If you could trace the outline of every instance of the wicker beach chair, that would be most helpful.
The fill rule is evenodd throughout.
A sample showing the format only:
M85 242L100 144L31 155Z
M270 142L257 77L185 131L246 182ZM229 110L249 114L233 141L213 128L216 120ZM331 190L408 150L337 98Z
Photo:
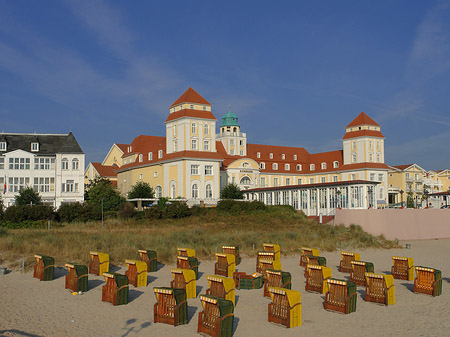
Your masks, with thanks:
M69 274L65 275L65 289L69 289L75 292L86 292L88 289L88 266L74 264L66 263L65 266L68 270Z
M326 268L327 262L325 257L309 255L305 255L305 260L306 262L304 274L305 278L307 277L307 266L310 265L325 266Z
M196 279L198 279L198 262L197 258L193 257L179 256L177 256L177 268L184 269L192 270L196 273L195 274Z
M213 275L208 275L207 280L210 288L206 290L206 294L232 301L233 305L235 305L235 283L233 278L230 278Z
M339 269L340 272L352 273L352 268L351 261L359 261L360 259L360 254L349 252L341 251L341 259Z
M234 314L234 306L232 302L212 295L201 295L200 298L202 305L203 311L199 313L197 333L202 333L215 337L231 337L233 332Z
M291 289L292 284L291 283L291 275L289 272L269 270L265 270L266 276L266 282L264 282L264 289L263 296L266 297L270 297L269 288L272 287L282 288L287 289Z
M270 259L260 258L259 263L259 268L257 268L257 272L261 273L263 274L263 278L266 282L267 278L267 274L264 272L267 270L280 270L282 269L281 262Z
M129 285L128 276L116 273L108 273L104 272L103 275L107 284L102 287L102 301L108 302L113 304L114 306L119 305L123 305L128 304Z
M144 261L147 265L147 271L149 272L153 272L157 271L157 255L156 251L152 250L138 250L139 256L141 261Z
M274 260L280 261L281 257L281 253L280 246L277 244L275 244L263 243L263 250L266 252L271 252L275 253L275 257Z
M393 262L393 266L391 268L391 273L395 279L399 279L411 281L414 280L414 263L412 258L406 257L393 256L392 258Z
M131 284L136 287L146 287L147 285L147 263L143 261L131 260L127 260L124 262L126 262L128 269L125 273L129 280L129 284Z
M171 288L184 289L186 290L186 294L187 298L196 298L197 295L196 290L196 279L194 270L183 269L179 269L171 268L170 271L172 275L173 279L171 282Z
M109 272L109 255L105 253L95 252L90 252L91 262L90 260L89 267L89 272L90 274L94 274L98 276L102 276L104 272Z
M215 256L217 261L215 264L215 268L214 273L217 275L221 275L227 277L232 277L235 271L236 264L235 261L235 255L230 254L216 253Z
M365 273L366 280L365 301L379 303L387 305L395 304L395 292L394 279L392 275L379 274L375 273L370 273Z
M290 328L298 326L301 326L302 321L301 316L301 297L300 292L297 291L274 287L270 287L269 290L272 301L268 306L268 321L285 326L286 328Z
M258 289L262 288L264 282L263 274L259 273L254 273L250 275L248 275L244 272L235 272L233 277L235 282L235 287L238 289Z
M351 261L352 269L350 276L350 281L354 282L356 284L361 286L365 286L366 284L366 280L365 273L368 272L374 272L374 267L373 263L369 262L361 261Z
M34 255L35 259L36 259L36 263L34 267L33 277L37 278L41 281L49 281L53 280L54 276L54 258L49 256L41 255Z
M319 256L319 250L317 249L305 247L301 247L302 254L300 257L300 266L306 266L308 263L307 257L308 255L313 256Z
M440 296L442 293L442 278L441 271L433 268L424 267L420 266L415 266L416 273L416 277L414 281L414 293L422 293L434 296Z
M180 256L192 257L196 257L196 253L194 249L184 248L177 248L177 255Z
M153 288L157 301L154 305L154 323L164 323L176 326L188 323L188 312L186 292L184 289L178 289L166 287L157 287Z
M239 265L241 261L239 250L239 247L237 246L222 246L222 252L225 254L231 254L235 256L235 261L236 265Z
M313 265L307 265L306 268L307 275L306 276L306 281L305 290L312 292L317 292L322 294L328 292L328 285L327 280L331 278L332 274L331 268L323 266Z
M341 280L332 279L328 279L327 282L328 290L326 294L325 299L324 308L327 310L348 314L356 311L356 302L357 300L356 285L354 282Z
M277 255L273 252L267 252L261 251L263 252L258 252L257 257L256 271L263 274L263 270L261 269L261 265L260 261L264 259L264 263L267 263L267 260L271 260L274 267L268 269L281 270L281 261L276 259Z

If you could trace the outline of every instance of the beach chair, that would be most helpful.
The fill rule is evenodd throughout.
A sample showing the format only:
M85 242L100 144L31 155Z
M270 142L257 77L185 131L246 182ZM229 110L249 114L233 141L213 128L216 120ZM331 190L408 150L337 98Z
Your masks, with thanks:
M184 248L177 248L177 255L180 256L192 257L196 257L196 253L194 249Z
M202 333L215 337L231 337L233 333L234 313L234 306L232 302L212 295L200 295L203 311L199 313L197 333Z
M95 252L90 251L90 254L91 260L89 264L89 274L94 274L98 276L102 276L104 272L109 272L109 255L105 253Z
M268 321L285 326L286 328L290 328L298 326L301 326L302 321L301 316L301 296L300 292L276 287L269 287L269 291L272 301L268 306Z
M358 285L363 286L367 285L366 284L366 280L365 273L368 272L374 272L374 267L373 263L369 262L361 261L351 261L352 269L350 276L350 280Z
M354 282L341 280L332 279L328 279L327 282L328 290L325 297L325 301L324 306L325 310L335 311L347 314L351 313L356 311L356 304L357 298L356 285Z
M391 268L391 273L395 279L401 279L410 281L414 280L414 263L412 258L404 257L393 256L392 258L393 262L393 266Z
M240 255L239 252L239 247L237 246L222 246L222 252L225 254L231 254L235 256L235 261L236 265L239 265L241 261Z
M308 255L313 256L319 256L319 250L317 249L305 247L301 247L302 254L300 258L300 266L306 266L308 263L307 257Z
M102 287L102 301L108 302L113 304L114 306L119 305L123 305L128 304L129 287L128 276L116 273L110 273L104 272L103 275L107 284Z
M198 262L197 258L191 257L181 256L177 256L177 268L183 269L187 269L192 270L195 272L196 279L198 279Z
M207 280L210 288L206 290L206 294L232 301L233 305L235 305L235 283L233 278L221 277L223 276L208 275Z
M327 262L325 257L309 255L305 255L305 260L307 263L305 266L304 276L307 277L307 268L305 268L309 265L326 266Z
M305 291L316 292L323 294L328 291L328 285L327 280L331 278L332 274L331 268L323 266L313 265L307 265L306 268L307 275L306 276L306 280Z
M260 268L260 260L270 260L274 261L274 264L280 267L278 268L270 268L276 270L281 270L281 261L278 259L277 261L276 254L273 252L266 252L262 251L257 253L257 258L256 271L260 273L264 272L258 268Z
M157 255L156 251L152 250L138 250L140 260L146 262L147 266L147 271L149 272L153 272L157 271Z
M53 280L54 276L54 258L49 256L41 255L34 255L35 259L36 259L36 263L34 267L33 277L37 278L41 281L49 281Z
M263 275L263 279L266 280L267 280L267 276L265 272L267 270L280 270L282 269L281 262L277 261L275 261L269 258L270 259L261 258L259 262L259 268L257 268L257 272L262 273Z
M392 275L379 274L375 273L370 273L365 273L366 280L365 301L379 303L387 305L395 304L395 292L394 279Z
M416 273L416 277L414 281L414 293L422 293L434 296L440 296L442 293L442 278L441 271L433 268L417 266L415 268Z
M69 289L75 292L87 292L88 288L88 267L84 265L81 265L66 263L65 266L68 270L69 274L65 275L65 289Z
M235 271L236 264L235 261L235 255L230 254L216 253L215 256L217 261L215 264L215 269L214 273L217 275L221 275L227 277L232 277Z
M248 275L244 272L235 272L233 277L235 281L235 287L238 289L260 289L263 285L263 274L259 273L254 273L250 275Z
M136 287L146 287L147 285L147 266L146 262L142 261L132 260L128 260L124 261L126 262L128 269L124 274L128 277L129 283Z
M281 257L281 255L280 246L277 244L273 244L263 243L263 250L266 252L272 252L276 255L275 256L274 260L280 261Z
M352 268L351 261L359 261L360 259L360 254L349 252L341 251L341 259L339 269L340 272L352 273Z
M154 305L154 323L164 323L176 326L188 323L188 311L186 291L183 289L178 289L166 287L157 287L153 288L157 301Z
M264 282L264 287L263 296L266 297L270 297L269 288L272 287L282 288L287 289L291 289L292 284L291 283L291 274L288 272L269 270L265 270L266 276L266 282Z
M196 298L197 295L196 290L196 279L194 270L183 269L179 269L171 268L170 271L172 275L173 279L171 282L171 288L184 289L186 290L186 298Z

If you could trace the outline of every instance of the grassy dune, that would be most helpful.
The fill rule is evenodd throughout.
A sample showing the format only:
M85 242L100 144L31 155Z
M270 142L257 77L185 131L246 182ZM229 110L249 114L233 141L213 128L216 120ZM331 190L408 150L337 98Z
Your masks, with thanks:
M270 207L266 210L247 213L225 213L212 209L199 216L193 216L181 219L137 220L107 220L103 229L100 222L62 224L49 230L39 229L25 229L5 230L0 228L0 264L19 269L24 258L28 268L34 264L33 255L37 253L53 256L57 265L63 265L67 262L88 263L90 250L109 253L112 264L123 264L125 259L137 258L137 249L151 249L157 251L159 262L175 262L176 247L195 248L199 259L214 259L214 252L220 251L223 244L240 246L241 255L254 257L264 242L280 244L283 254L298 253L301 246L315 247L323 251L332 251L338 249L389 248L398 247L398 243L381 237L375 237L365 232L358 226L347 228L342 226L320 225L295 212L288 208L278 207Z

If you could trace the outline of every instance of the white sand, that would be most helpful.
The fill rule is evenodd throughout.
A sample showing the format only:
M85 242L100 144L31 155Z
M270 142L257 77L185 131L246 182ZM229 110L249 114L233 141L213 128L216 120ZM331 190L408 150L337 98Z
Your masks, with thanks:
M268 299L263 297L263 290L236 290L237 302L235 312L235 336L378 336L384 334L395 336L450 336L449 302L450 294L448 288L450 269L450 239L440 240L411 241L411 250L404 249L359 251L362 260L374 262L375 272L389 272L392 264L391 255L414 257L415 264L441 269L443 277L443 295L436 297L412 293L413 281L395 280L396 304L389 307L363 301L364 288L358 286L357 312L346 315L323 310L324 295L305 292L304 268L298 265L299 256L282 257L283 270L292 273L293 289L302 292L302 326L289 329L267 322ZM101 293L105 278L89 275L89 291L82 295L73 296L69 290L64 289L65 281L62 269L55 273L60 277L50 282L42 282L32 277L32 273L12 272L6 275L0 275L0 336L196 336L198 315L201 310L201 304L198 298L189 300L189 324L177 327L153 322L153 307L156 300L153 291L153 286L169 286L171 279L170 266L166 265L154 273L149 273L149 285L145 288L130 287L130 301L129 305L115 306L101 301ZM201 278L196 282L200 293L205 293L207 286L206 276L214 272L214 261L203 261L200 266ZM350 275L337 272L340 258L339 252L320 254L327 258L327 265L333 268L333 277L346 279ZM255 259L243 259L237 270L251 273L255 271ZM119 272L124 273L123 267Z

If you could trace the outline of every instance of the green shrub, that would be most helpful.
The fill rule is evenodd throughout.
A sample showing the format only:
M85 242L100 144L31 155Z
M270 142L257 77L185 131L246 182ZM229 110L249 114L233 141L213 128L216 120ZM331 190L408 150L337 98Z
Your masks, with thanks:
M217 207L220 211L231 212L234 214L237 214L244 211L245 212L249 212L262 210L266 210L266 208L267 208L263 202L257 201L246 202L244 201L237 201L233 200L223 199L218 202Z
M124 219L127 218L131 218L135 216L136 215L136 211L134 206L132 203L128 202L126 202L120 207L119 212L119 216Z
M66 203L61 205L57 211L60 221L65 222L82 221L84 220L83 215L84 215L83 204L77 202L75 203Z
M165 207L162 211L162 217L165 218L172 218L172 219L188 217L192 214L189 208L186 203L182 202L175 202L177 203L167 204Z
M42 220L46 220L53 219L53 207L44 205L28 206L19 206L15 205L9 207L5 210L3 218L6 222L19 223L29 220L31 221Z
M158 209L160 208L155 206L144 210L144 218L149 219L160 219L162 216L162 211Z

